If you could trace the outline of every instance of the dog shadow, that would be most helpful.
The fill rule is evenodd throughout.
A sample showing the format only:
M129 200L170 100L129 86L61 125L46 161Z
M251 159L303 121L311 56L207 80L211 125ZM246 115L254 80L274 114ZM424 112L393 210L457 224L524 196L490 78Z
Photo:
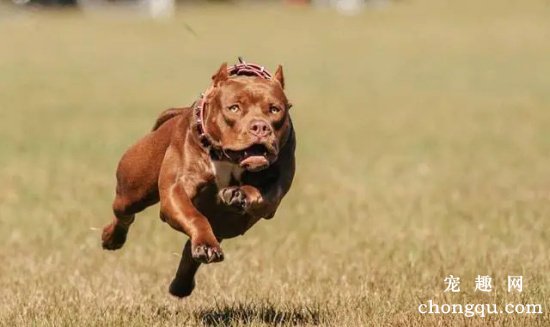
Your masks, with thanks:
M269 325L316 325L320 324L322 312L319 308L305 306L280 309L272 304L241 304L216 306L215 308L203 309L195 313L196 318L205 326L232 326L238 324L249 324L255 322L262 322Z

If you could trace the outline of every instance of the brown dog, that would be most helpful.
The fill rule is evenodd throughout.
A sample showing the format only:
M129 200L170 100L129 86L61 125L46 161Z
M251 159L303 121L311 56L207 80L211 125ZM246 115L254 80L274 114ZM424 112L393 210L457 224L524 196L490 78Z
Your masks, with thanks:
M289 113L290 105L284 93L284 76L280 65L273 77L261 67L242 62L229 68L224 63L212 78L212 85L191 108L168 109L160 115L152 131L127 150L118 165L116 195L113 205L115 220L104 228L102 236L103 248L110 250L118 249L124 244L128 230L134 220L135 214L160 201L160 217L173 228L189 236L175 277L170 286L170 294L181 297L188 296L194 288L194 276L200 264L222 261L224 257L220 244L221 240L243 234L261 218L272 218L283 197L291 186L295 169L295 136Z

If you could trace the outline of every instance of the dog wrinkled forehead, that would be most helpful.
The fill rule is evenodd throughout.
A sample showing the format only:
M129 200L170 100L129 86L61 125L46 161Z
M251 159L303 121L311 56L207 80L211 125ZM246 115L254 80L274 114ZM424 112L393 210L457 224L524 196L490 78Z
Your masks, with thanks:
M242 76L238 76L230 79L224 87L225 88L219 90L218 94L224 103L232 102L239 103L253 103L266 102L281 105L286 105L288 101L284 92L277 84L272 81L263 80L256 77Z

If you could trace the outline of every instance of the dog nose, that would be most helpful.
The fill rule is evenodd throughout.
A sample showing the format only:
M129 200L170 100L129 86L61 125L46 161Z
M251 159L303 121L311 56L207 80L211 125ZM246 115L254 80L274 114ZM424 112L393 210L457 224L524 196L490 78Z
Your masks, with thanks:
M260 120L253 120L250 125L249 128L250 133L258 137L265 137L271 134L272 132L271 128L267 122Z

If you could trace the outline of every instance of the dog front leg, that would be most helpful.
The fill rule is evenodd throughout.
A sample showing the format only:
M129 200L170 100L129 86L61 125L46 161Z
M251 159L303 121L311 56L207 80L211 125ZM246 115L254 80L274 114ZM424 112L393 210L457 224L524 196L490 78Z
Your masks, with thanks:
M169 224L173 228L186 234L190 237L191 245L191 257L195 260L202 263L209 263L222 261L224 257L219 243L214 235L212 228L206 217L203 216L194 206L184 188L183 182L179 181L169 187L168 190L161 193L161 218Z

